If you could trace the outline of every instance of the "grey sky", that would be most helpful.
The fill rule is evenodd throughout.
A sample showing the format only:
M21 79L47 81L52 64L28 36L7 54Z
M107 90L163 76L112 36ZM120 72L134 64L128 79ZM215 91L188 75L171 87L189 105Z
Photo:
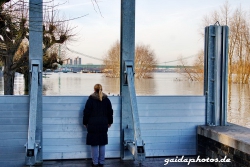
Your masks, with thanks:
M225 0L136 0L136 43L142 43L150 46L155 51L157 60L159 64L177 59L178 56L188 57L196 54L199 50L203 48L204 43L200 33L204 28L202 25L202 18L215 10L219 10L221 6L225 3ZM78 41L72 43L68 46L72 49L90 56L102 58L113 43L120 38L120 0L105 0L97 1L101 12L100 14L97 6L92 4L90 0L66 0L64 5L60 6L60 12L67 17L76 17L88 14L86 17L72 21L71 24L77 26L76 31L78 34ZM228 0L229 3L232 9L240 6L245 10L250 11L250 0ZM96 60L80 56L82 60L83 65L87 63L101 64L101 61ZM69 56L73 58L79 56L77 54L71 53ZM192 62L192 58L188 60ZM57 0L62 3L62 0Z

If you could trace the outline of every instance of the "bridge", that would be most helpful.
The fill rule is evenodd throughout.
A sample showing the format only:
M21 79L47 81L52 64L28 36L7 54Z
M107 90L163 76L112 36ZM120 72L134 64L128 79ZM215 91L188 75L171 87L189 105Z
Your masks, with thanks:
M80 68L84 69L93 68L101 69L104 68L104 65L98 64L88 64L74 65L68 64L64 64L59 67L63 68L67 68L65 67L70 68ZM155 65L155 68L158 69L162 69L177 68L192 68L195 66L188 66L172 65Z
M62 64L64 65L60 65L59 68L60 69L63 71L64 70L77 71L75 72L85 71L83 70L88 71L93 71L98 72L102 71L105 67L104 65L98 64L86 64L76 65L66 64ZM180 68L180 69L185 68L194 68L194 66L186 66L170 65L156 65L155 67L155 71L159 71L161 70L166 71L168 70Z

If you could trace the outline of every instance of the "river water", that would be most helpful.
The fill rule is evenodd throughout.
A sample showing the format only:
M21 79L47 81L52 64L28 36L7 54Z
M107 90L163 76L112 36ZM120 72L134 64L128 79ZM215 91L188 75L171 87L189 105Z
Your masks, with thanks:
M103 74L99 73L49 73L43 79L43 95L90 95L93 91L93 86L97 83L103 84L103 91L111 96L115 96L119 95L119 78L106 78ZM148 79L136 79L135 81L136 91L137 95L178 95L203 95L203 83L185 81L184 77L177 73L153 73L153 77ZM235 84L229 85L228 98L228 122L234 123L243 126L250 128L250 85L247 84L243 85ZM24 95L23 87L24 83L22 74L17 74L15 80L15 95ZM4 78L0 77L0 94L4 95L3 94L3 79Z

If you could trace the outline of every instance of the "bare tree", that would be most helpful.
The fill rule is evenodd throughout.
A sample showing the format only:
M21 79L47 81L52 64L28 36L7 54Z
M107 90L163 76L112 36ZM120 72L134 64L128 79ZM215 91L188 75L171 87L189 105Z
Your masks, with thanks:
M12 95L14 88L14 82L15 72L19 72L24 74L25 84L25 90L29 89L28 88L28 57L29 52L28 41L29 37L28 12L28 1L24 0L13 0L8 3L4 3L1 5L0 22L0 35L1 33L0 43L6 47L6 54L1 54L0 57L4 65L4 95ZM46 3L45 7L43 27L43 51L44 55L48 54L49 48L56 44L61 44L66 42L70 40L74 35L71 31L75 28L70 27L67 20L63 19L59 19L58 14L56 11L55 6L50 3ZM47 56L48 59L51 58L51 60L59 60L54 58L55 53L54 56Z
M229 36L229 48L228 53L229 61L228 59L229 73L229 77L228 79L229 83L238 83L245 84L249 83L250 75L250 71L249 67L250 63L249 53L250 55L249 44L249 34L250 24L248 16L249 18L249 13L245 11L240 7L239 7L232 11L228 2L227 1L221 9L220 16L217 21L219 21L221 24L228 25L230 29ZM213 23L216 19L212 19Z
M238 83L245 84L249 83L250 75L250 37L249 35L250 31L250 25L249 12L245 11L240 7L236 8L233 11L227 0L224 5L220 9L213 12L208 16L204 16L202 30L203 30L202 35L204 38L204 26L212 25L218 21L222 25L229 25L229 31L228 58L228 68L229 68L228 72L229 76L228 79L229 83ZM188 70L187 73L191 73ZM190 79L190 75L187 75ZM194 66L196 66L194 62ZM193 80L193 74L192 78Z
M5 54L0 55L2 61L4 65L4 94L8 94L12 95L13 94L14 84L14 80L16 68L15 64L14 59L15 54L19 48L23 40L24 39L25 39L28 32L27 25L27 13L24 11L27 11L26 6L23 2L18 1L13 4L8 3L4 2L1 6L0 21L1 19L0 35L1 33L0 43L5 46L6 50Z
M138 78L146 78L151 77L150 73L154 70L156 63L155 54L153 50L151 49L149 45L138 44L140 45L136 45L135 54L135 77ZM108 51L104 59L104 69L106 69L105 74L108 77L119 77L120 75L120 42L116 41L111 47Z
M150 73L154 70L156 63L155 54L153 50L152 51L149 45L138 44L136 47L135 54L135 70L136 74L135 74L137 78L146 78L151 77Z
M120 76L120 42L118 41L116 41L111 47L108 51L106 56L105 57L103 62L105 71L104 71L107 77L109 77L116 78Z
M197 54L193 64L191 65L193 66L189 66L187 62L182 56L178 58L179 60L180 68L177 69L177 73L178 72L183 75L189 80L192 81L197 81L202 82L204 79L204 51L202 50L200 50Z
M46 53L43 57L43 71L45 71L47 69L52 69L54 70L61 66L63 64L63 60L65 60L66 54L66 49L64 44L55 44L49 48Z

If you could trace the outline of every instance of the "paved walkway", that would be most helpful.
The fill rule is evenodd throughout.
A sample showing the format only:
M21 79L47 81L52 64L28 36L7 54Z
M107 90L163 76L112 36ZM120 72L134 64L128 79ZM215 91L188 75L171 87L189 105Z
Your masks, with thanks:
M163 164L166 162L164 162L166 158L176 158L174 157L167 157L165 158L146 158L146 160L141 164L138 163L134 161L129 160L125 161L123 161L119 159L106 159L106 161L104 167L215 167L210 163L201 163L203 162L197 163L190 163L190 165L187 165L187 163L180 163L174 162L176 163L170 162L166 165ZM43 163L43 167L91 167L91 160L89 159L84 159L86 160L81 159L79 160L72 160L52 161L44 161ZM195 157L186 157L189 158L197 158Z

